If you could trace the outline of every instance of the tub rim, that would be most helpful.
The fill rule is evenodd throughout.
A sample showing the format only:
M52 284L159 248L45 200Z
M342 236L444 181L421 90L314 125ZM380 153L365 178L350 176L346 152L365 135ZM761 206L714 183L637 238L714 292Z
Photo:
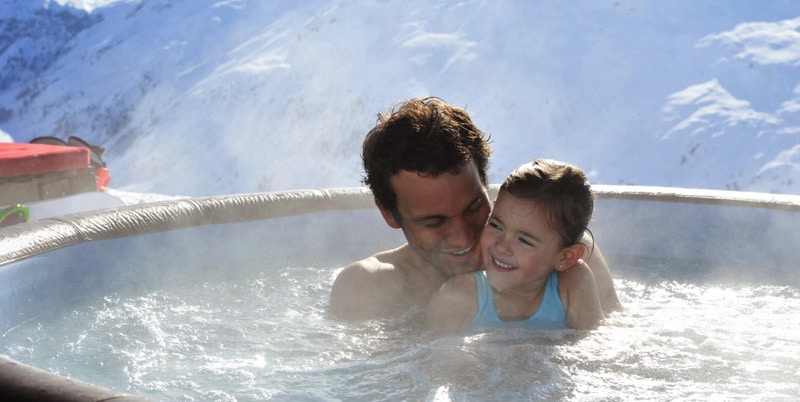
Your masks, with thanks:
M298 190L179 199L126 206L108 210L80 213L0 228L0 266L42 253L78 243L175 230L194 226L231 223L300 215L332 210L374 209L372 194L367 187L354 187L313 190ZM4 355L0 355L0 394L27 400L97 400L146 401L147 398L121 393L95 385L61 376L14 360ZM667 187L616 185L592 185L597 200L608 199L686 203L761 208L800 212L800 196L794 195ZM500 185L489 185L490 197L494 197Z
M337 188L280 191L187 198L124 206L112 209L79 213L0 228L0 266L32 256L78 243L176 230L194 226L232 223L301 215L333 210L351 210L376 208L370 191L366 186ZM759 208L800 212L800 195L651 186L613 185L592 185L596 200L609 199L699 204ZM493 199L500 184L491 184L488 189Z

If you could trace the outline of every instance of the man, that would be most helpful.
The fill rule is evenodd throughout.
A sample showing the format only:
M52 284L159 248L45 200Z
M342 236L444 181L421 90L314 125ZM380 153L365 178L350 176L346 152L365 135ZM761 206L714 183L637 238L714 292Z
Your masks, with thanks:
M445 280L455 275L482 269L482 260L477 242L490 214L491 206L487 190L487 171L491 151L488 137L475 127L466 111L448 104L437 98L410 99L389 113L379 115L379 122L367 135L363 143L362 156L365 172L364 182L372 190L378 209L389 226L403 231L407 243L395 249L382 251L345 267L335 280L331 294L331 311L337 316L348 319L364 319L384 316L412 305L424 305ZM620 308L607 265L597 246L592 247L590 238L585 237L588 247L594 249L588 263L594 273L604 310L608 312Z

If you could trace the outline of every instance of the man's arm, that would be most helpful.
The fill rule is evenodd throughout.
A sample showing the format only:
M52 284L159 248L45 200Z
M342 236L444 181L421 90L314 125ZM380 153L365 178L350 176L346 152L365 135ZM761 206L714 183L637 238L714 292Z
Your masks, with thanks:
M585 263L580 262L573 267L558 274L559 278L559 292L566 310L568 322L571 328L587 330L597 328L604 316L598 295L596 281L591 270Z
M602 253L598 244L594 242L590 236L584 235L582 241L591 252L590 258L586 263L590 268L594 276L598 294L603 311L606 314L623 309L617 295L609 267Z
M381 262L373 256L353 263L344 268L335 279L330 296L330 305L331 313L338 318L352 320L361 320L381 317L386 315L390 312L391 308L401 301L404 279L400 273L395 270L393 266Z

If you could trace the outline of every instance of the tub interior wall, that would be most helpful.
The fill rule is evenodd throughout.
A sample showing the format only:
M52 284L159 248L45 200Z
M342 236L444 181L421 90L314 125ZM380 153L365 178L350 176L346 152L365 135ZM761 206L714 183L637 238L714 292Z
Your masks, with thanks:
M172 231L107 240L85 242L41 254L0 267L0 332L55 306L69 306L73 301L115 292L157 287L166 282L213 276L228 277L277 267L300 266L330 267L333 275L337 268L379 250L395 247L403 243L402 232L387 227L376 209L334 211L239 223L198 226ZM611 267L615 278L635 278L641 280L674 280L692 282L742 282L799 285L796 245L800 244L800 213L744 207L725 207L693 204L599 199L591 226L595 237Z
M177 230L105 240L84 242L40 254L0 267L0 334L18 323L59 306L68 306L80 300L99 297L112 293L137 292L200 278L232 278L254 272L290 266L342 267L348 263L381 249L388 249L402 244L402 232L388 228L376 210L355 210L351 211L328 211L320 213L237 223L198 226Z
M289 217L202 226L108 240L89 241L0 265L0 335L9 356L49 371L113 389L163 400L266 400L346 399L351 400L625 399L637 394L644 399L784 399L797 393L798 345L793 336L800 327L795 315L800 298L795 249L800 242L800 214L781 210L677 203L599 199L591 228L611 268L626 311L611 315L606 325L584 336L511 333L432 339L420 329L415 311L398 319L345 323L327 316L327 298L337 270L351 261L403 243L402 231L389 229L375 209L333 210Z
M797 247L800 243L800 212L762 208L709 205L704 204L621 200L601 200L598 204L591 226L615 277L646 279L650 277L660 280L679 280L697 283L749 283L799 286L800 282L800 271L797 267L798 254Z

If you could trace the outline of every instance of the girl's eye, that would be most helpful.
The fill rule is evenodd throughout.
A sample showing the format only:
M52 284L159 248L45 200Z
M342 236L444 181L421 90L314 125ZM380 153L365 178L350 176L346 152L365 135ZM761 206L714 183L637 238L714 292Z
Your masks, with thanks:
M494 229L499 230L501 230L501 226L497 221L493 220L489 220L488 225L489 226Z
M532 241L526 238L519 238L519 241L525 245L533 247L534 245Z

